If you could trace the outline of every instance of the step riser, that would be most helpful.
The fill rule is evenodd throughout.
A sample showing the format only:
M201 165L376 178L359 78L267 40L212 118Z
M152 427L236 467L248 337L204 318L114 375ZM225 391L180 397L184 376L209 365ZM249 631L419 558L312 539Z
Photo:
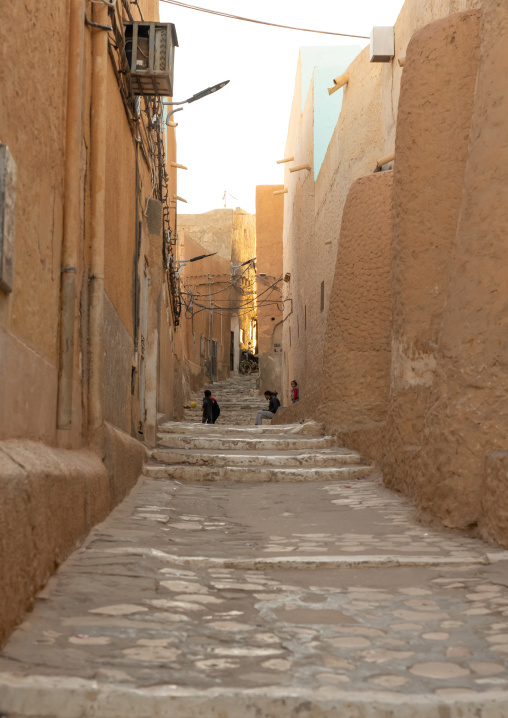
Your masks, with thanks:
M233 426L227 428L221 423L215 423L212 427L208 424L198 423L191 423L176 422L163 424L159 426L159 436L178 434L191 434L195 436L200 431L205 435L225 432L229 436L238 434L240 435L248 433L252 435L265 434L280 434L310 437L310 436L319 437L323 436L323 431L319 428L309 427L305 425L269 425L244 427L240 428Z
M373 469L369 466L347 467L336 469L245 469L230 467L221 468L176 466L172 467L158 466L145 466L144 474L152 478L177 480L185 483L200 482L264 482L268 483L275 482L327 482L348 481L362 478L370 474Z
M285 438L277 439L267 439L259 438L255 439L215 438L169 435L160 439L159 445L169 448L217 450L272 451L280 451L298 449L317 449L328 448L332 446L332 440L329 436L322 439L289 439Z
M296 457L280 456L264 456L260 455L254 456L236 456L216 454L190 454L184 455L172 452L156 451L152 451L152 459L160 463L174 465L222 467L257 467L261 465L285 468L338 468L344 466L352 466L360 464L360 458L358 454L325 456L313 454L307 454Z

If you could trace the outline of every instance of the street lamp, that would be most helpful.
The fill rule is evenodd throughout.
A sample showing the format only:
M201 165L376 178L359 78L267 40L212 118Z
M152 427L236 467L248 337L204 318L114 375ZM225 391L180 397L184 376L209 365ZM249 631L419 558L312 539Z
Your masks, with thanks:
M194 262L214 255L218 252L213 252L215 253L200 255L195 257L187 260L174 260L174 264L177 265L175 272L178 278L180 277L180 273L184 266L188 263Z
M252 264L256 261L256 257L253 258L248 260L239 265L232 265L231 263L231 272L232 276L234 274L234 270L243 266Z
M184 104L191 103L215 92L221 89L225 86L231 81L227 80L211 87L209 87L195 94L189 98L184 101L180 102L164 102L163 105L180 105Z

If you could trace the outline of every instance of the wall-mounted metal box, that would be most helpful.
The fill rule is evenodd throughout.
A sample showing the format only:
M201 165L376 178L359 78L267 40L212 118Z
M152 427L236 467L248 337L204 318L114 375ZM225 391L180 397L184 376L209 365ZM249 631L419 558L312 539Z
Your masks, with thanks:
M173 96L174 52L178 44L175 26L169 23L139 22L124 22L126 43L125 49L127 60L130 70L130 79L133 92L137 95Z
M4 292L9 293L13 291L13 267L14 245L15 219L16 171L16 166L8 147L0 142L0 287Z
M371 32L370 41L370 62L390 62L393 58L395 53L394 32L394 27L374 27Z

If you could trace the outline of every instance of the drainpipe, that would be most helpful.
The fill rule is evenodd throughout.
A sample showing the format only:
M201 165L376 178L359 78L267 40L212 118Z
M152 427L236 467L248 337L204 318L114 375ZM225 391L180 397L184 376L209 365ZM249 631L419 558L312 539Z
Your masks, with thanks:
M72 423L72 408L76 290L76 277L80 239L80 183L81 165L80 160L82 136L84 49L84 7L83 0L70 0L69 21L69 35L65 161L63 235L62 243L61 264L60 324L57 417L57 429L70 430Z
M89 429L94 440L103 423L103 376L104 354L104 261L105 215L106 149L106 132L108 40L106 31L98 29L92 29L92 93L91 116L91 243L89 277L90 283L89 328L90 364L89 387ZM94 22L101 25L106 25L108 20L107 7L103 4L93 4Z

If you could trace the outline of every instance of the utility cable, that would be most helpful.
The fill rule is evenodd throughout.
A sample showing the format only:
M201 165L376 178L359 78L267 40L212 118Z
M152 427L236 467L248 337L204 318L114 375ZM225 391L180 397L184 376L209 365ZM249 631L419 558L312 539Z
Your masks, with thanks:
M349 34L326 31L314 30L310 29L284 25L263 21L253 19L222 12L203 8L185 3L178 0L160 0L160 1L187 9L194 10L215 15L222 17L254 23L273 27L307 32L321 34L364 39L369 39L369 36L364 36Z

